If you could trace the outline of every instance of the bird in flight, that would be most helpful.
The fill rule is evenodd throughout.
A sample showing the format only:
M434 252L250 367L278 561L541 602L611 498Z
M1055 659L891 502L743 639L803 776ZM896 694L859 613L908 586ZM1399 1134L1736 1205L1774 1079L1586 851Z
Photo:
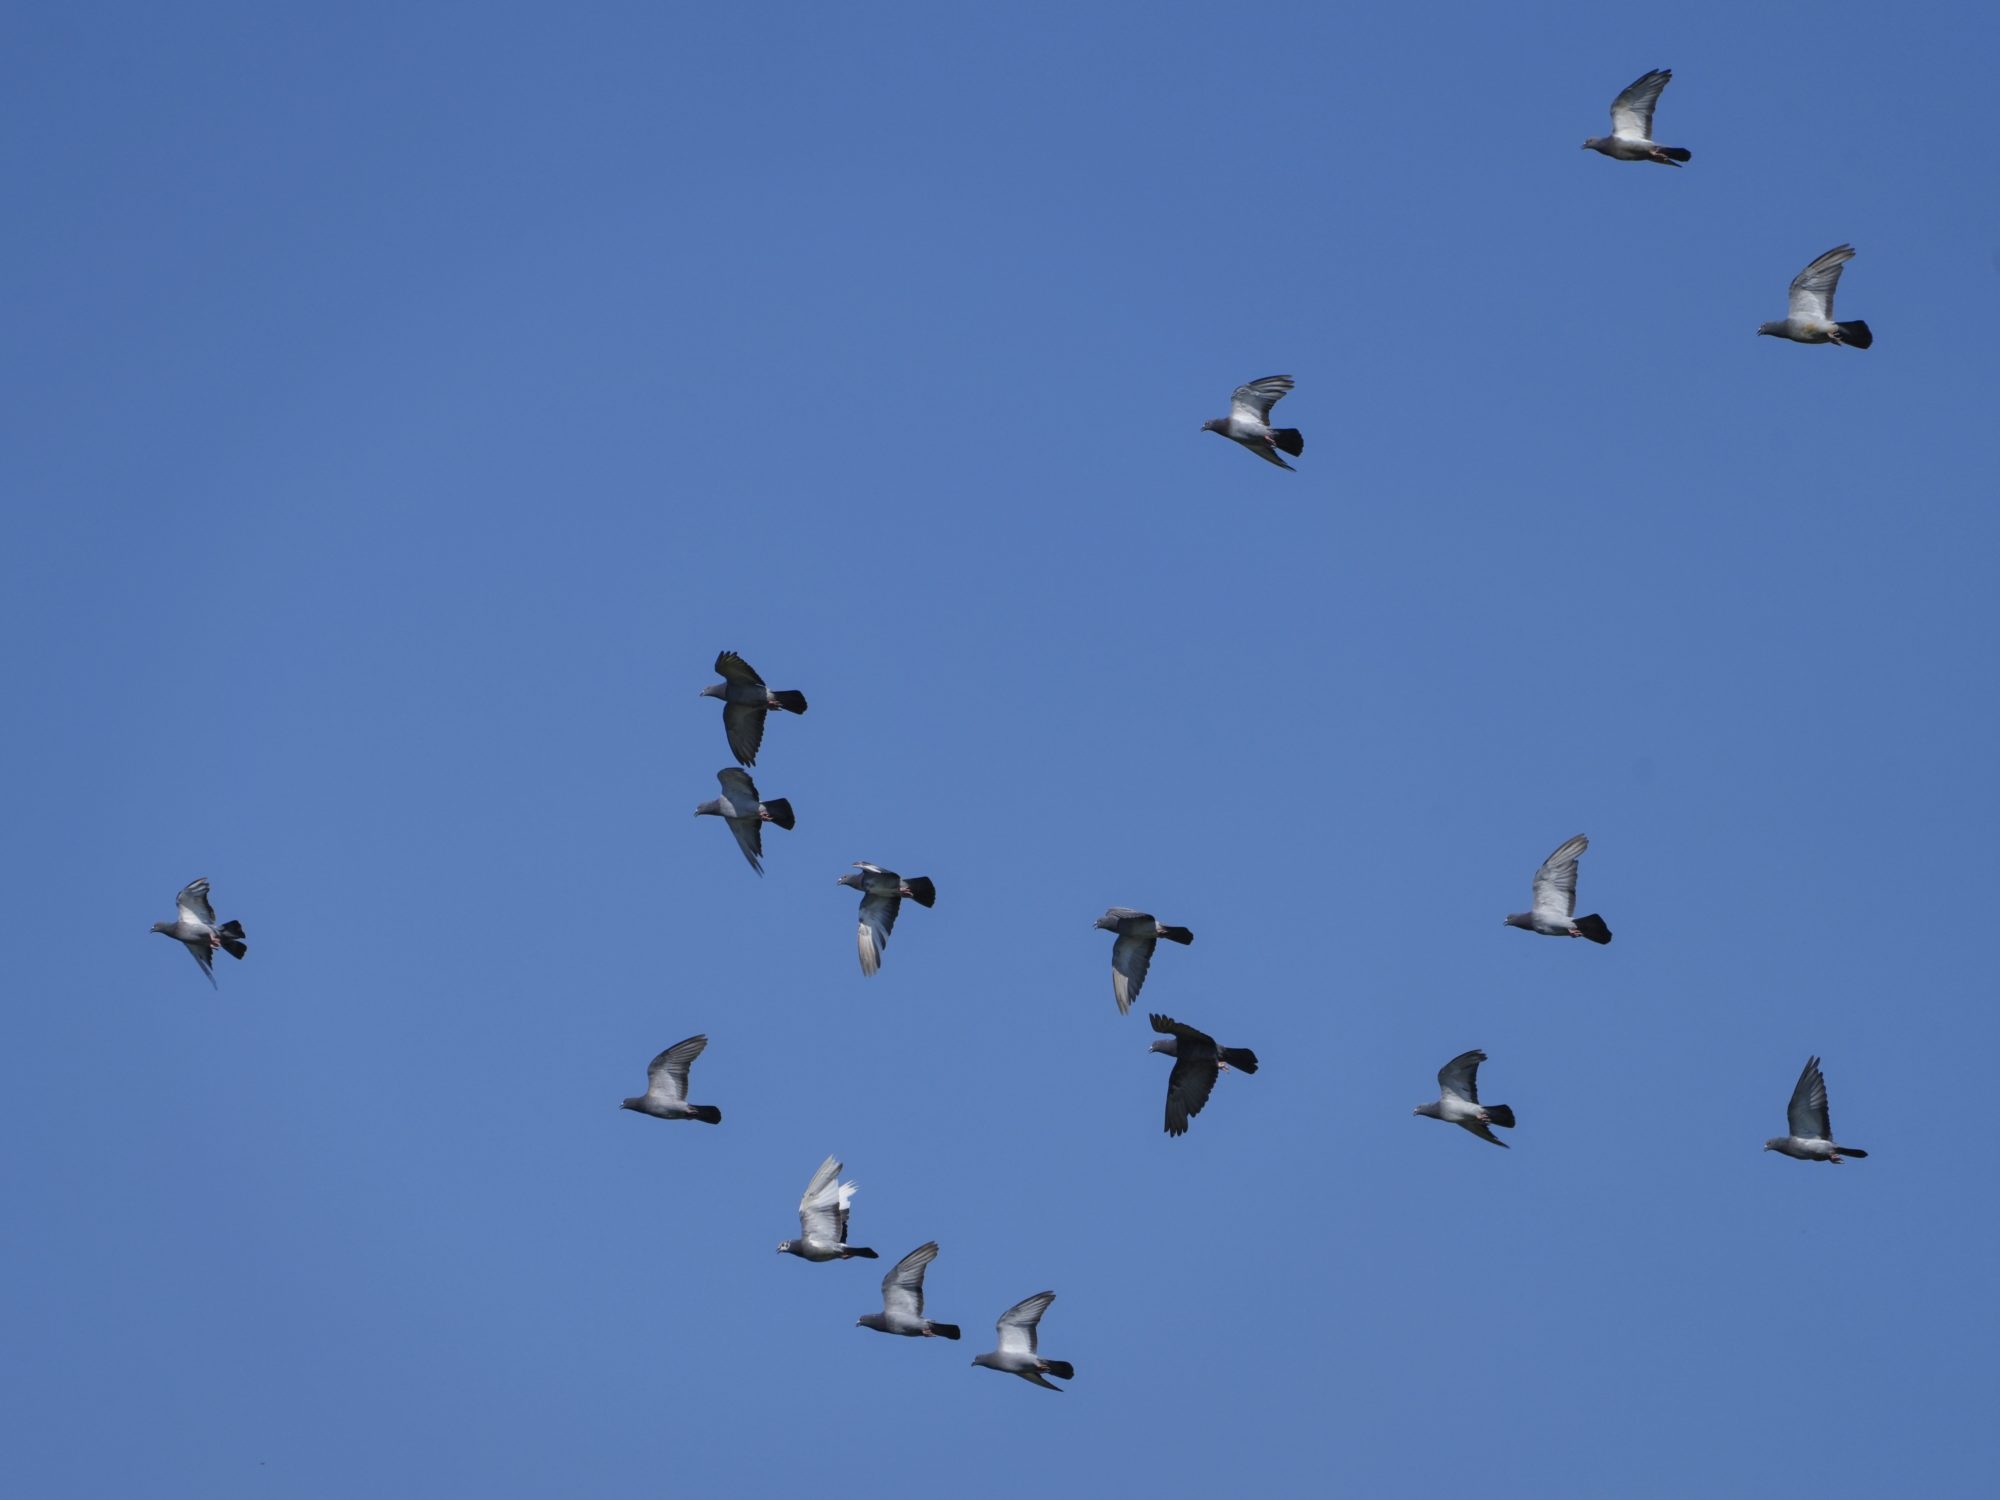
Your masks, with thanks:
M1672 77L1671 70L1655 69L1641 76L1615 98L1611 107L1612 132L1610 136L1587 139L1582 149L1591 149L1614 159L1626 161L1650 161L1677 167L1691 159L1691 152L1683 148L1662 146L1651 140L1654 115L1659 96Z
M1756 332L1808 344L1842 344L1865 350L1872 346L1872 334L1866 321L1836 322L1833 318L1834 296L1843 268L1857 254L1851 245L1840 245L1817 258L1795 277L1789 286L1787 318L1762 323Z
M687 1103L690 1067L707 1045L706 1035L697 1035L677 1043L659 1053L648 1065L648 1086L645 1095L622 1100L621 1108L667 1120L693 1119L712 1124L721 1123L721 1111L716 1106Z
M1763 1149L1807 1161L1822 1161L1838 1164L1848 1157L1863 1159L1869 1154L1861 1149L1835 1144L1832 1135L1826 1089L1818 1058L1810 1057L1800 1076L1788 1105L1788 1136L1766 1140Z
M725 732L732 753L741 766L754 766L763 735L767 711L776 708L803 716L808 707L804 694L795 690L770 690L754 669L732 650L719 653L713 669L726 680L701 689L699 696L722 699Z
M874 1250L845 1244L851 1199L859 1186L853 1182L841 1183L838 1179L843 1164L830 1155L814 1173L799 1203L801 1238L782 1241L776 1251L814 1262L860 1258L879 1258Z
M796 825L789 801L781 798L767 803L761 802L752 778L742 769L730 767L716 773L723 795L697 806L694 815L717 815L726 821L746 859L759 875L763 875L761 836L762 823L769 822L789 831Z
M1002 1315L997 1324L998 1342L995 1350L975 1356L973 1364L1017 1375L1041 1387L1058 1391L1062 1389L1043 1377L1050 1374L1065 1381L1074 1377L1074 1366L1068 1362L1045 1359L1038 1355L1038 1322L1057 1295L1052 1291L1043 1291L1021 1301Z
M928 877L912 877L906 881L896 873L866 862L855 862L855 869L862 873L839 876L836 882L862 892L857 935L859 962L864 976L873 976L879 969L887 942L898 915L902 898L907 897L927 908L935 905L935 886Z
M1438 1073L1440 1099L1414 1107L1413 1114L1434 1118L1458 1125L1484 1140L1504 1148L1509 1145L1492 1134L1489 1126L1514 1127L1515 1117L1511 1107L1504 1105L1481 1105L1477 1089L1477 1070L1487 1057L1483 1050L1473 1049L1452 1059Z
M1588 847L1588 837L1580 834L1564 842L1544 861L1533 878L1533 908L1530 912L1510 914L1503 920L1506 925L1546 935L1586 938L1598 944L1609 944L1613 934L1597 914L1573 918L1576 897L1577 859Z
M1128 1013L1143 986L1158 938L1184 945L1192 944L1194 936L1190 929L1160 923L1150 914L1126 908L1112 907L1094 923L1097 929L1110 931L1116 935L1112 956L1114 998L1121 1014Z
M1298 429L1272 428L1268 423L1272 406L1295 386L1289 375L1276 375L1255 380L1238 387L1233 394L1229 416L1206 421L1201 430L1215 432L1240 444L1267 461L1287 470L1294 470L1279 454L1280 450L1295 457L1303 453L1303 439Z
M1165 1108L1165 1131L1171 1136L1184 1135L1188 1128L1188 1121L1202 1110L1222 1068L1233 1068L1246 1074L1254 1074L1259 1066L1255 1053L1249 1049L1221 1047L1209 1035L1163 1015L1154 1014L1149 1017L1153 1029L1164 1035L1147 1049L1175 1058L1175 1065L1170 1073Z
M212 953L221 949L240 961L248 951L241 922L234 920L219 924L209 898L209 882L202 877L190 883L176 895L177 917L174 922L156 922L150 930L167 935L183 943L202 969L212 986L218 988L212 966Z
M885 1275L881 1284L884 1312L864 1314L857 1321L857 1326L908 1337L939 1337L951 1340L960 1339L961 1331L957 1325L933 1322L924 1318L924 1279L926 1268L940 1251L935 1241L917 1247L894 1265Z

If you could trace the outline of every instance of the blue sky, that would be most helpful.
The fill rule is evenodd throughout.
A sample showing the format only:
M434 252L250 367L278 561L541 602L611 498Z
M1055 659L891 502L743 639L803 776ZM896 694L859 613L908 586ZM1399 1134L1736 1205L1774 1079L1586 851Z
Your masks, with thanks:
M764 1493L1391 1493L1450 1480L1488 1495L1968 1493L1992 1473L1994 1179L1968 1060L1993 1049L1995 383L2000 227L1983 133L1998 25L1987 7L949 7L52 7L11 17L1 147L9 193L4 622L19 725L7 744L20 941L6 1051L7 1470L32 1495ZM1144 1017L1116 1014L1099 911L1145 907L1199 935L1158 958L1143 1001L1262 1056L1172 1142ZM770 725L757 784L798 809L758 881L699 803L727 760L708 664L728 646L813 706ZM852 1234L884 1261L815 1266L772 1255L811 1168L832 1151L860 1183ZM1755 339L1800 266L1855 243L1838 308L1876 331L1867 353ZM1605 949L1503 930L1544 853L1583 829L1582 900L1618 933ZM1307 450L1288 475L1198 431L1239 381L1282 370ZM1506 1154L1411 1114L1446 1058L1475 1045L1521 1123ZM1760 1154L1807 1054L1824 1057L1837 1132L1872 1156L1837 1172ZM839 874L862 858L938 882L864 982ZM1678 173L1580 153L1619 87L1671 66L1657 134L1694 152ZM197 874L251 938L218 992L148 927ZM1079 1369L1060 1398L967 1366L1003 1308L1047 1286L1043 1349ZM930 1315L965 1325L958 1346L857 1331L887 1261L934 1237ZM654 1051L696 1031L719 1130L619 1114Z

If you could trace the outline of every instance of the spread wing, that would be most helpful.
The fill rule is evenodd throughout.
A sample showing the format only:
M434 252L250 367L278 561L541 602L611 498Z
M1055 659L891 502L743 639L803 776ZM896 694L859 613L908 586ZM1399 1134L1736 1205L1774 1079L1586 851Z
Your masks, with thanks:
M722 651L717 658L713 669L728 681L749 686L764 687L765 683L752 667L737 654L731 651Z
M176 899L177 908L184 919L191 919L211 928L217 926L217 919L209 900L209 881L200 877L178 892Z
M1788 1106L1789 1133L1795 1138L1832 1140L1827 1093L1817 1057L1810 1057L1800 1076Z
M1038 1345L1037 1324L1057 1295L1052 1291L1044 1291L1025 1299L1003 1313L997 1324L998 1352L1033 1355Z
M1143 986L1156 945L1156 939L1120 935L1115 942L1112 956L1114 996L1121 1014L1128 1012Z
M739 814L754 814L761 799L751 777L745 770L732 767L717 772L717 779L725 798Z
M1574 914L1578 856L1588 848L1587 836L1580 834L1565 842L1548 857L1535 874L1533 881L1533 911L1536 916L1559 922L1569 922Z
M1265 425L1273 404L1295 386L1292 377L1285 375L1276 375L1255 380L1238 387L1232 395L1231 419L1246 420Z
M742 765L754 765L764 732L767 710L761 706L725 702L723 717L726 736L733 755Z
M688 1092L690 1066L707 1046L706 1035L697 1035L674 1044L657 1055L648 1065L648 1096L669 1103L685 1102Z
M848 1201L855 1190L855 1184L840 1185L838 1177L843 1165L830 1155L814 1173L800 1201L799 1213L803 1237L834 1243L844 1243Z
M1475 1049L1461 1054L1450 1061L1439 1071L1438 1080L1442 1092L1475 1104L1479 1103L1476 1079L1478 1067L1487 1057L1483 1050Z
M878 971L886 945L900 909L900 896L870 893L861 900L857 938L859 960L864 976L871 976Z
M1166 1131L1176 1137L1186 1132L1189 1118L1199 1113L1206 1103L1219 1074L1218 1064L1213 1054L1196 1057L1178 1056L1169 1078L1166 1103Z
M923 1281L926 1267L939 1253L937 1242L928 1242L906 1255L885 1274L882 1283L885 1313L919 1319L923 1317L924 1301Z
M754 815L747 817L738 816L725 819L746 859L758 874L763 875L761 860L762 853L761 842L762 819Z
M213 970L212 951L206 941L184 941L184 945L203 970L212 987L219 989Z
M1614 137L1633 140L1650 140L1655 109L1659 96L1672 77L1671 70L1652 70L1636 80L1618 95L1611 106L1612 133Z
M1832 322L1834 295L1843 267L1856 253L1851 245L1842 245L1823 254L1798 274L1790 284L1788 310L1791 318L1819 322Z

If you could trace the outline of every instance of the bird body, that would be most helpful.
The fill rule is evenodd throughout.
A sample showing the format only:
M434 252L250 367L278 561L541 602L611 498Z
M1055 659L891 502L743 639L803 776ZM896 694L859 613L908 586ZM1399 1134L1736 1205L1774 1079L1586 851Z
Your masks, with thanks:
M1577 859L1588 847L1588 837L1580 833L1559 846L1540 866L1533 879L1534 904L1531 912L1510 914L1504 918L1505 925L1551 936L1586 938L1598 944L1609 944L1613 933L1596 913L1579 918L1573 916L1576 897Z
M789 801L781 798L768 803L762 802L752 779L745 771L731 766L716 773L723 795L697 806L695 815L716 815L726 821L747 861L759 875L763 875L761 836L762 823L769 822L789 831L796 825Z
M1763 1146L1766 1151L1775 1151L1795 1159L1839 1164L1847 1157L1863 1159L1869 1154L1865 1150L1834 1144L1825 1085L1818 1057L1810 1057L1801 1074L1788 1105L1788 1136L1768 1139Z
M780 1242L777 1253L786 1253L814 1263L851 1258L879 1258L874 1250L845 1244L851 1200L859 1185L839 1182L842 1163L830 1155L814 1173L799 1203L801 1237Z
M721 1111L715 1106L689 1104L687 1100L690 1066L707 1046L706 1035L697 1035L677 1043L659 1053L648 1065L648 1088L645 1095L623 1099L620 1108L667 1120L692 1119L712 1124L721 1123Z
M1295 386L1293 379L1286 374L1257 379L1237 388L1233 394L1229 416L1206 421L1201 430L1215 432L1238 443L1265 460L1283 469L1296 471L1278 455L1280 451L1297 457L1303 453L1303 438L1298 430L1271 427L1268 420L1272 406Z
M1258 1059L1251 1049L1221 1047L1207 1034L1163 1015L1153 1014L1149 1018L1154 1031L1164 1034L1147 1049L1176 1059L1169 1078L1164 1127L1170 1137L1186 1134L1189 1120L1202 1110L1221 1070L1229 1067L1251 1075L1258 1069Z
M1164 939L1184 945L1191 944L1194 936L1190 929L1161 924L1150 914L1131 909L1112 907L1093 926L1116 934L1112 957L1114 997L1121 1014L1128 1013L1143 986L1158 939Z
M857 1321L857 1326L906 1337L939 1337L957 1341L962 1334L958 1326L930 1321L924 1317L924 1272L940 1251L935 1241L920 1246L898 1261L885 1275L881 1284L884 1304L884 1312L864 1314Z
M808 707L804 694L795 690L770 690L754 669L733 651L720 652L713 668L725 681L700 689L700 696L722 699L725 734L733 755L742 766L753 766L763 737L767 712L775 708L803 716Z
M975 1356L971 1364L1016 1375L1046 1389L1062 1390L1043 1376L1052 1375L1065 1381L1074 1377L1074 1367L1070 1363L1042 1358L1038 1353L1038 1322L1057 1295L1052 1291L1043 1291L1023 1300L1003 1314L996 1325L998 1340L996 1349Z
M1478 1098L1477 1069L1487 1056L1482 1050L1474 1049L1452 1059L1438 1073L1440 1099L1414 1107L1413 1113L1458 1125L1482 1139L1504 1148L1509 1145L1492 1134L1490 1126L1515 1127L1513 1110L1507 1105L1482 1105Z
M1817 258L1795 277L1789 286L1787 318L1763 323L1756 332L1806 344L1842 343L1862 350L1872 346L1872 333L1865 321L1837 322L1833 319L1834 296L1844 265L1856 255L1852 245L1840 245Z
M857 933L857 948L861 969L865 977L871 977L879 970L886 945L900 910L901 900L906 897L927 908L935 905L935 886L928 877L912 877L906 880L895 872L866 862L856 862L854 868L861 873L839 876L836 883L862 892Z
M209 898L209 881L200 877L182 889L176 896L177 916L173 922L155 922L150 930L170 937L184 944L213 986L217 988L212 962L213 953L221 949L240 961L248 953L244 930L238 920L219 924Z
M1651 140L1654 114L1659 96L1672 77L1671 70L1652 70L1633 82L1615 98L1611 107L1612 131L1611 136L1587 139L1582 146L1618 160L1647 161L1677 167L1691 159L1691 153L1683 148L1663 146Z

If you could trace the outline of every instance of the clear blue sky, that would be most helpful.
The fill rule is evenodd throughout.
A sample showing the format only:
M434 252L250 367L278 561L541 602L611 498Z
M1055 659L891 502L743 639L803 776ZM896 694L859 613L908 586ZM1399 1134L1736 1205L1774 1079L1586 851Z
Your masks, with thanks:
M1995 1201L1985 1072L1994 1023L1996 329L2000 206L1985 138L2000 28L1989 7L607 6L244 6L41 6L10 17L0 147L8 188L4 580L16 949L5 1052L5 1474L20 1495L1390 1493L1455 1483L1486 1496L1968 1493L1992 1480ZM1197 943L1161 954L1142 1001L1260 1052L1178 1142L1159 1131L1166 1064L1113 1004L1099 911L1116 902L1193 926ZM813 705L770 726L757 781L798 808L756 880L717 823L689 816L727 759L708 665L727 646ZM814 1266L774 1256L807 1175L831 1151L861 1184L852 1232L884 1261ZM1851 240L1839 312L1875 328L1868 353L1758 340L1800 266ZM1543 854L1584 830L1583 897L1618 933L1606 949L1504 930ZM1307 450L1289 475L1197 430L1240 381L1282 370ZM936 878L936 910L906 909L880 977L862 981L842 872L859 858ZM1411 1113L1446 1058L1474 1045L1521 1122L1506 1153ZM1824 1056L1838 1132L1872 1157L1834 1171L1761 1154L1806 1055ZM1671 66L1658 135L1694 152L1679 172L1579 152L1625 82ZM1080 1372L1060 1398L968 1366L1002 1308L1047 1286L1043 1348ZM197 874L251 937L216 992L149 926ZM887 1261L931 1237L930 1313L966 1327L957 1346L857 1331ZM618 1113L655 1050L696 1031L719 1130Z

